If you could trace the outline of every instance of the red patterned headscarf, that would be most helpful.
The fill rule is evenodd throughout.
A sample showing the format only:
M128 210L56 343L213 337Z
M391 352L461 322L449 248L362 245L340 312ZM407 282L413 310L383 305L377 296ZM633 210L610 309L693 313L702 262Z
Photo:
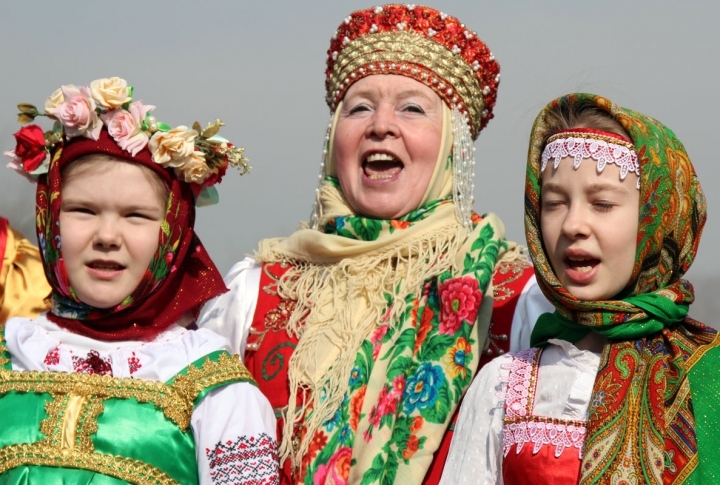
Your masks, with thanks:
M84 137L76 137L56 147L51 159L48 173L38 177L36 201L36 228L46 275L53 289L53 307L47 318L63 327L77 333L101 340L149 340L175 322L186 312L197 312L203 303L227 290L219 272L194 232L195 200L190 184L180 181L172 170L155 163L146 147L134 156L119 147L104 128L96 140ZM77 158L91 154L103 154L148 167L162 179L169 191L165 218L161 225L158 247L144 276L134 292L116 307L101 309L87 305L77 298L71 286L63 263L59 217L61 203L62 169Z

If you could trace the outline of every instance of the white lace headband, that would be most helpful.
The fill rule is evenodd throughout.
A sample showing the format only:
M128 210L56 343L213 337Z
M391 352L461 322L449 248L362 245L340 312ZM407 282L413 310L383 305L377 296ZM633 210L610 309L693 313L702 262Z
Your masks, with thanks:
M557 168L562 158L573 157L573 168L577 170L583 160L591 158L597 162L597 171L601 173L608 163L614 164L620 167L620 178L624 181L629 171L638 175L637 188L640 189L640 168L637 154L632 144L611 134L602 134L597 132L579 131L563 131L550 137L543 151L541 158L541 173L545 170L548 160L553 159L553 167Z

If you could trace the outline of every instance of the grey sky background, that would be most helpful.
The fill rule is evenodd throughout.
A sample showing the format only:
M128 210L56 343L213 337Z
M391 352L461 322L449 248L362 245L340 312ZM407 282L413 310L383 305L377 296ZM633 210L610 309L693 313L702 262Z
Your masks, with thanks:
M219 188L221 204L198 210L197 231L223 274L235 261L252 252L261 238L289 235L309 215L319 167L322 140L330 112L324 102L324 67L329 40L339 23L352 11L373 6L367 2L342 0L329 2L178 0L113 2L78 0L70 2L33 1L0 3L0 63L3 73L0 92L0 152L14 148L16 103L27 102L42 106L46 97L63 84L88 84L96 78L120 76L135 87L135 98L156 106L155 117L173 126L222 119L226 124L220 134L245 148L254 169L244 178L230 171ZM695 284L698 299L690 314L711 324L720 309L715 289L720 281L720 263L716 249L720 243L720 168L718 164L720 101L717 88L720 75L720 1L677 1L456 1L444 0L428 4L460 19L489 45L501 65L501 81L495 117L477 140L476 211L497 213L505 223L508 238L523 242L523 190L525 161L531 124L539 110L553 98L574 91L593 92L656 118L674 130L685 145L706 193L709 216L697 260L687 277ZM33 236L34 187L10 170L0 171L0 212L28 236Z

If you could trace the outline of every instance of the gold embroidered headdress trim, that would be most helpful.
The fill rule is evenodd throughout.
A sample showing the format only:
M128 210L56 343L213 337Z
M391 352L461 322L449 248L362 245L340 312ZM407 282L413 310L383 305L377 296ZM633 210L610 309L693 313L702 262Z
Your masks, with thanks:
M469 125L474 140L492 117L500 78L498 63L486 45L470 30L456 18L428 7L392 4L354 12L343 21L333 37L328 54L326 74L326 101L333 112L350 86L356 81L372 74L396 74L412 78L430 87L452 108L457 107Z
M458 105L461 113L467 113L473 122L472 131L476 134L480 129L479 123L484 106L481 87L470 65L459 57L454 55L441 45L418 34L406 32L389 32L377 34L366 35L351 42L341 51L335 64L329 83L329 92L333 92L333 104L343 98L346 90L353 82L369 75L378 74L401 74L421 82L429 86L450 106Z

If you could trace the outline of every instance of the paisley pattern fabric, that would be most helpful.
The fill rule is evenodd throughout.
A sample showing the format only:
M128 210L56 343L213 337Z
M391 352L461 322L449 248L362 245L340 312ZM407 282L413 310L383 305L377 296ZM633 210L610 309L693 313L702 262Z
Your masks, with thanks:
M562 319L591 328L602 329L620 325L631 331L633 323L642 324L654 319L662 320L645 301L662 298L664 306L685 307L694 301L693 286L682 277L694 260L706 216L706 203L697 176L684 148L672 131L654 119L621 107L602 97L589 94L573 94L555 100L539 114L533 126L529 150L525 197L525 224L529 250L535 266L539 285ZM563 288L553 271L544 249L540 227L540 158L548 133L546 114L550 108L585 100L610 113L629 134L639 158L641 176L638 241L635 263L630 280L614 301L579 301ZM690 318L684 318L678 323L656 326L652 325L630 337L618 335L605 346L590 405L588 431L581 469L581 484L610 483L682 483L691 475L698 462L695 428L688 373L705 352L719 344L716 331ZM546 333L542 340L553 336Z

